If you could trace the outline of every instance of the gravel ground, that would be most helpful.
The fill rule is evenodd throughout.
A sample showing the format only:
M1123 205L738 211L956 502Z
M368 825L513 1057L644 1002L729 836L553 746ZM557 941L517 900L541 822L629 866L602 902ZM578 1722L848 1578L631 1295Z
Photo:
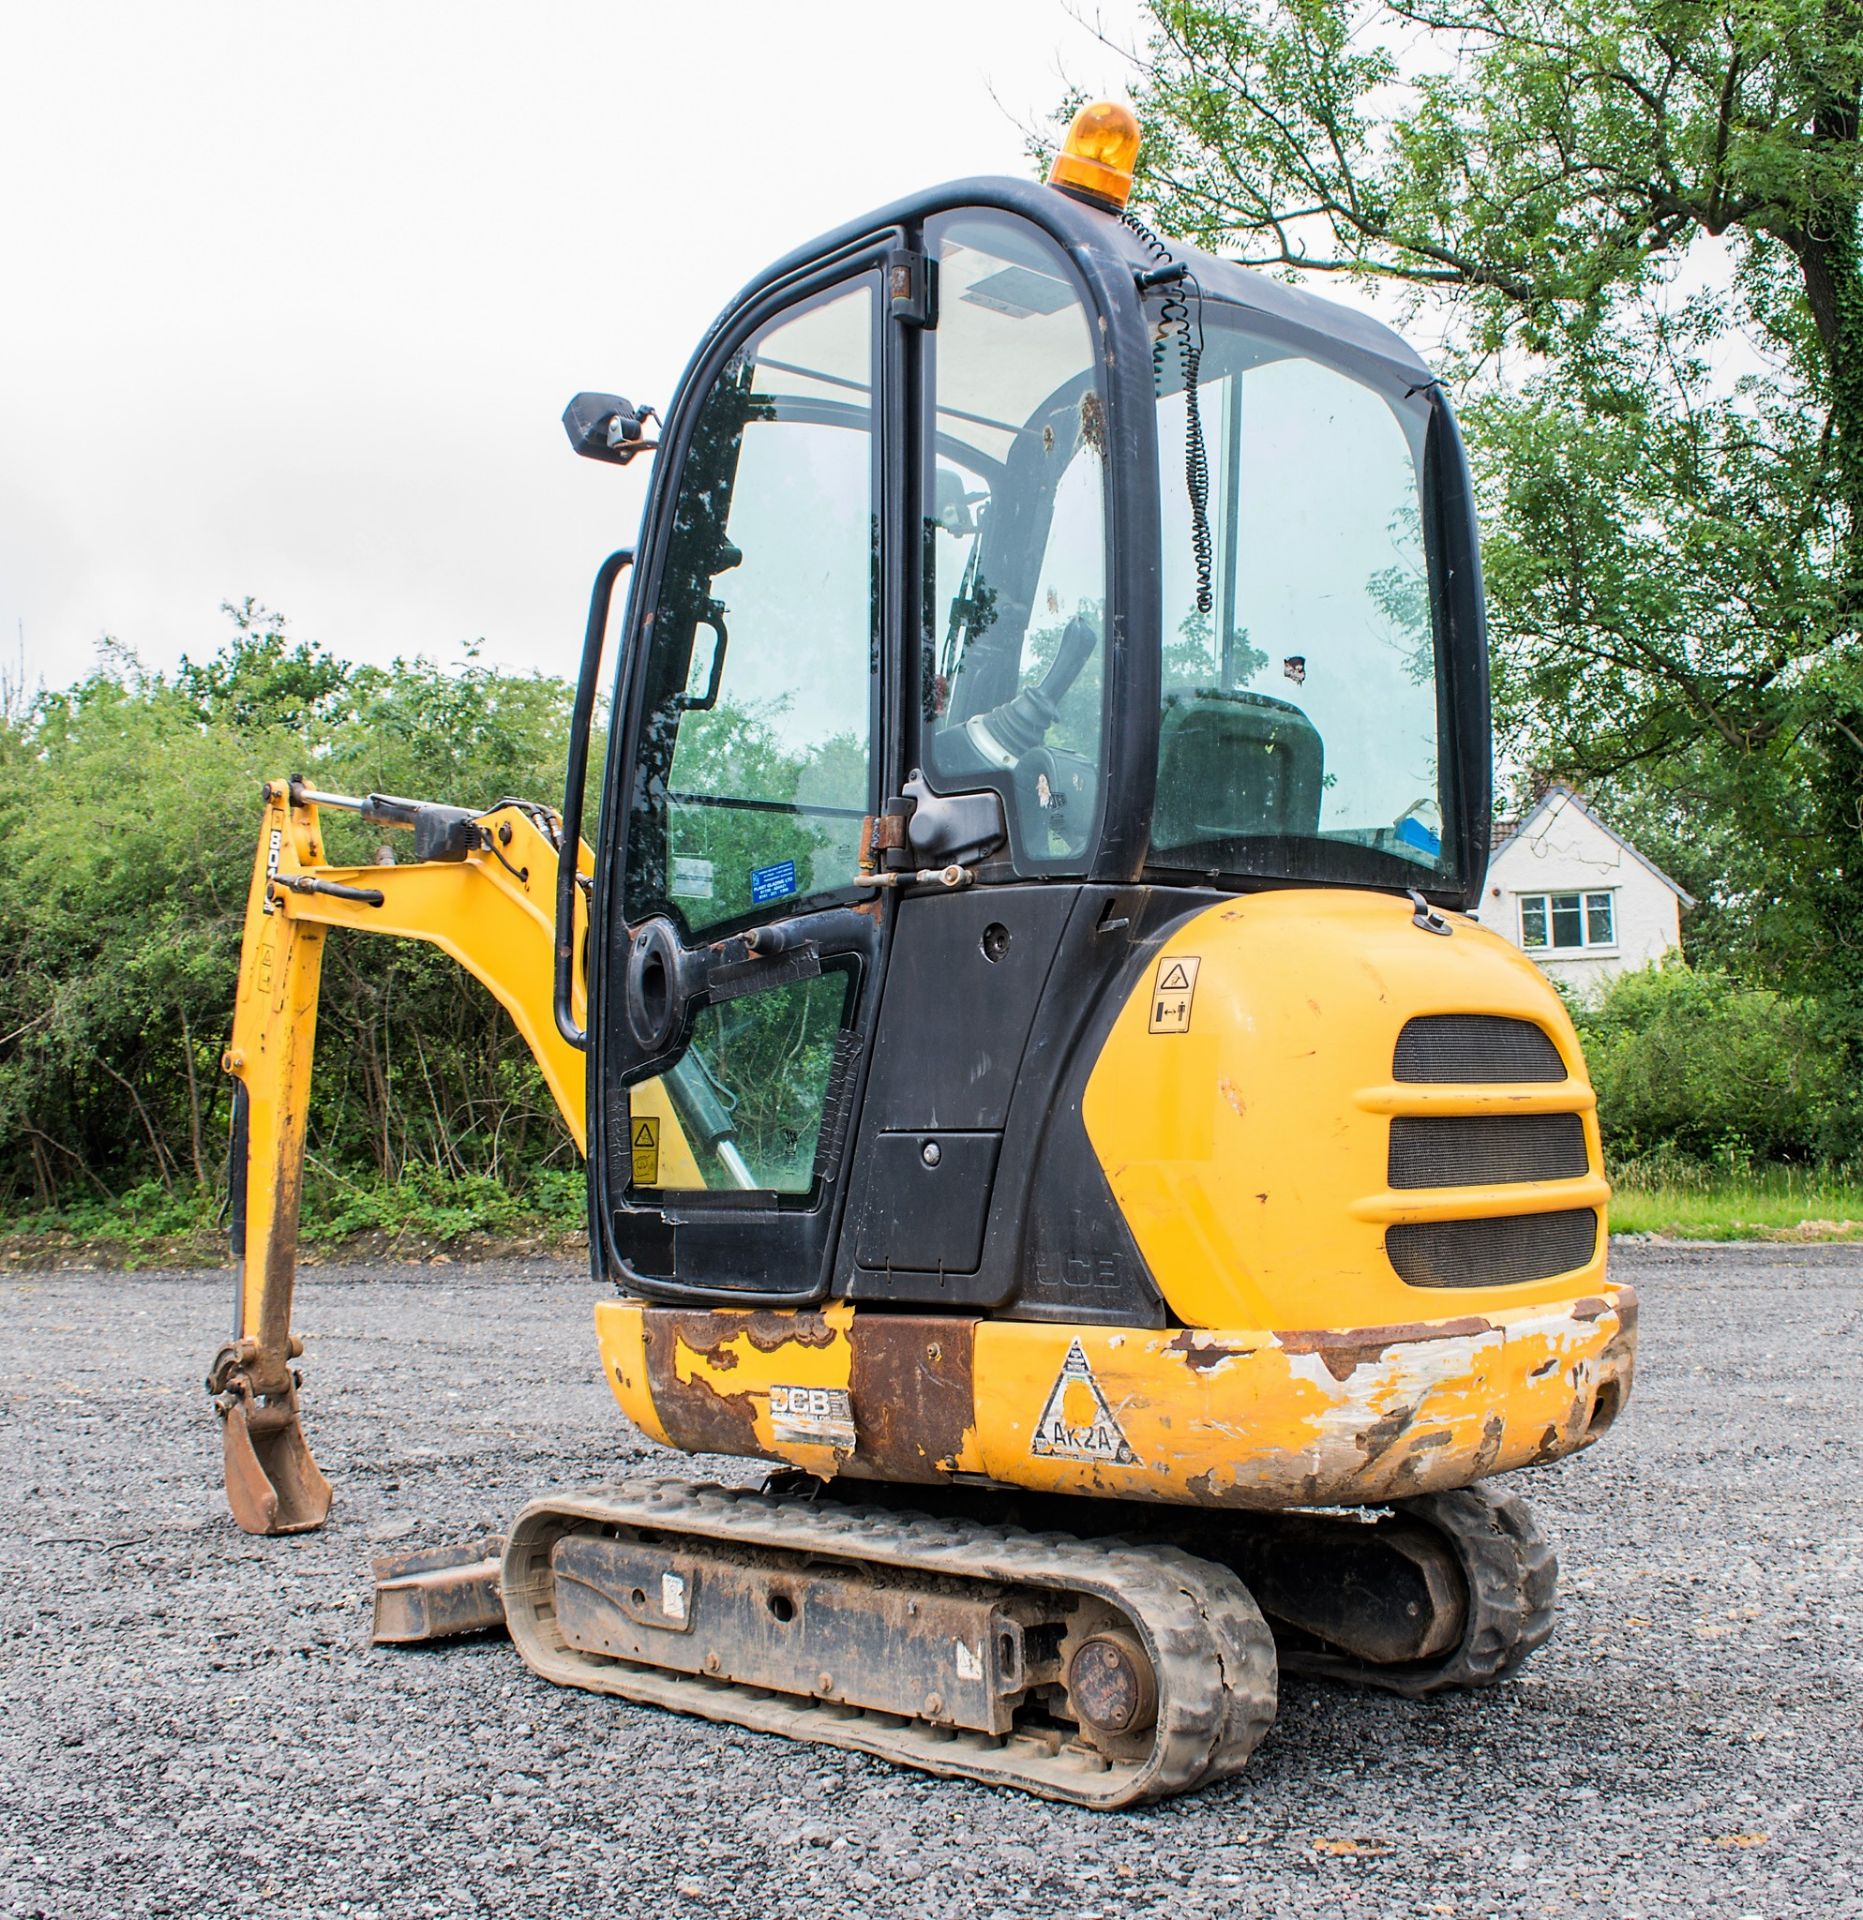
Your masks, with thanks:
M311 1440L339 1499L328 1529L300 1540L257 1542L234 1530L220 1497L217 1430L198 1383L227 1315L224 1274L0 1274L0 1914L536 1915L1166 1915L1862 1915L1863 1473L1854 1431L1863 1377L1863 1248L1642 1248L1619 1256L1644 1298L1642 1370L1629 1413L1593 1454L1519 1478L1561 1543L1564 1598L1560 1632L1514 1685L1421 1705L1290 1680L1276 1730L1241 1780L1137 1814L1096 1815L548 1687L500 1639L401 1653L366 1644L370 1553L501 1524L530 1492L668 1458L627 1430L594 1368L587 1278L548 1266L311 1270L302 1284Z

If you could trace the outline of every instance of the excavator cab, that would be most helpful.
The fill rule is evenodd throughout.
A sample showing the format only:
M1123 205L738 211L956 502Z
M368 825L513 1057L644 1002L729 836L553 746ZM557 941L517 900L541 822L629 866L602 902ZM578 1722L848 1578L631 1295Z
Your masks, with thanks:
M1447 399L1418 358L1377 322L1156 237L1123 210L1139 135L1128 111L1100 104L1079 115L1048 186L971 179L887 207L776 263L713 325L666 412L579 394L564 417L575 449L604 462L656 459L638 546L603 563L589 610L561 814L512 800L484 811L272 784L254 871L234 1031L236 1326L213 1369L235 1517L257 1533L318 1526L331 1500L301 1431L290 1292L321 940L332 926L432 940L480 977L518 1021L587 1156L599 1360L621 1407L654 1441L768 1463L763 1491L648 1480L538 1496L503 1542L420 1556L383 1574L377 1637L427 1637L502 1617L530 1667L548 1679L1098 1807L1160 1797L1233 1774L1268 1729L1284 1667L1415 1696L1504 1679L1550 1633L1557 1565L1529 1512L1496 1478L1590 1446L1624 1404L1634 1362L1635 1296L1607 1276L1599 1135L1575 1032L1543 975L1476 920L1490 809L1486 659L1471 482ZM359 869L326 860L321 821L333 809L414 833L413 864ZM627 582L595 847L580 832L612 595Z
M1469 476L1446 398L1411 351L1374 323L1208 257L1166 248L1097 199L1009 181L968 181L883 211L776 265L716 325L667 418L624 625L591 929L591 1188L603 1272L642 1298L796 1306L831 1298L1162 1324L1168 1316L1083 1137L1080 1076L1161 928L1200 909L1299 885L1382 894L1394 919L1476 903L1489 819L1485 644ZM632 1117L626 1091L686 1063L668 1087L689 1152L675 1174L655 1119Z

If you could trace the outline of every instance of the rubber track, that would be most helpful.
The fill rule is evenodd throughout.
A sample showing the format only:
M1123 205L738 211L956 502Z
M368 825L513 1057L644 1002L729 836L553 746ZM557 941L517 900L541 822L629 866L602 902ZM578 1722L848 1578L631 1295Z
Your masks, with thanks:
M1383 1667L1324 1650L1282 1649L1281 1664L1288 1671L1374 1687L1414 1699L1449 1690L1490 1685L1506 1677L1550 1637L1553 1628L1558 1573L1556 1553L1520 1496L1479 1485L1395 1503L1397 1509L1445 1536L1463 1568L1468 1615L1461 1644L1435 1661Z
M1052 1799L1107 1809L1178 1794L1238 1772L1273 1722L1277 1680L1275 1643L1243 1583L1227 1570L1174 1548L1082 1539L872 1508L801 1503L702 1483L644 1480L548 1496L528 1504L511 1528L502 1572L510 1634L527 1664L546 1679L807 1741L862 1751L938 1774L1018 1787ZM1057 1754L1034 1733L994 1738L834 1703L585 1654L568 1647L554 1628L549 1551L563 1534L610 1525L651 1529L659 1533L1097 1597L1129 1616L1146 1644L1158 1677L1158 1723L1151 1755L1127 1765L1064 1743Z

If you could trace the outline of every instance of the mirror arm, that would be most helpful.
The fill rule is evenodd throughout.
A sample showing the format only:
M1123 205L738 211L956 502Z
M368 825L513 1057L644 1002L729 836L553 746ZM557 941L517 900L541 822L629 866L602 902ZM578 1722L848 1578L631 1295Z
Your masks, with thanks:
M587 1034L573 1017L572 992L576 923L576 899L587 761L605 637L615 581L635 557L631 548L613 552L599 568L592 591L572 718L558 860L554 953L554 1016L560 1034L572 1047L587 1050Z

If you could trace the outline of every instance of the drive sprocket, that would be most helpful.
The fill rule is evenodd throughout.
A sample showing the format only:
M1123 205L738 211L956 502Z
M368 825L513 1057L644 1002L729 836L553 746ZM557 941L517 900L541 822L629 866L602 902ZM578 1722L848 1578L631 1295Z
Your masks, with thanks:
M1552 1635L1558 1572L1555 1550L1521 1497L1480 1484L1394 1503L1396 1512L1427 1527L1445 1542L1461 1572L1466 1619L1457 1645L1434 1659L1385 1665L1354 1658L1320 1644L1280 1643L1282 1670L1379 1688L1415 1699L1454 1689L1492 1685L1510 1675Z

